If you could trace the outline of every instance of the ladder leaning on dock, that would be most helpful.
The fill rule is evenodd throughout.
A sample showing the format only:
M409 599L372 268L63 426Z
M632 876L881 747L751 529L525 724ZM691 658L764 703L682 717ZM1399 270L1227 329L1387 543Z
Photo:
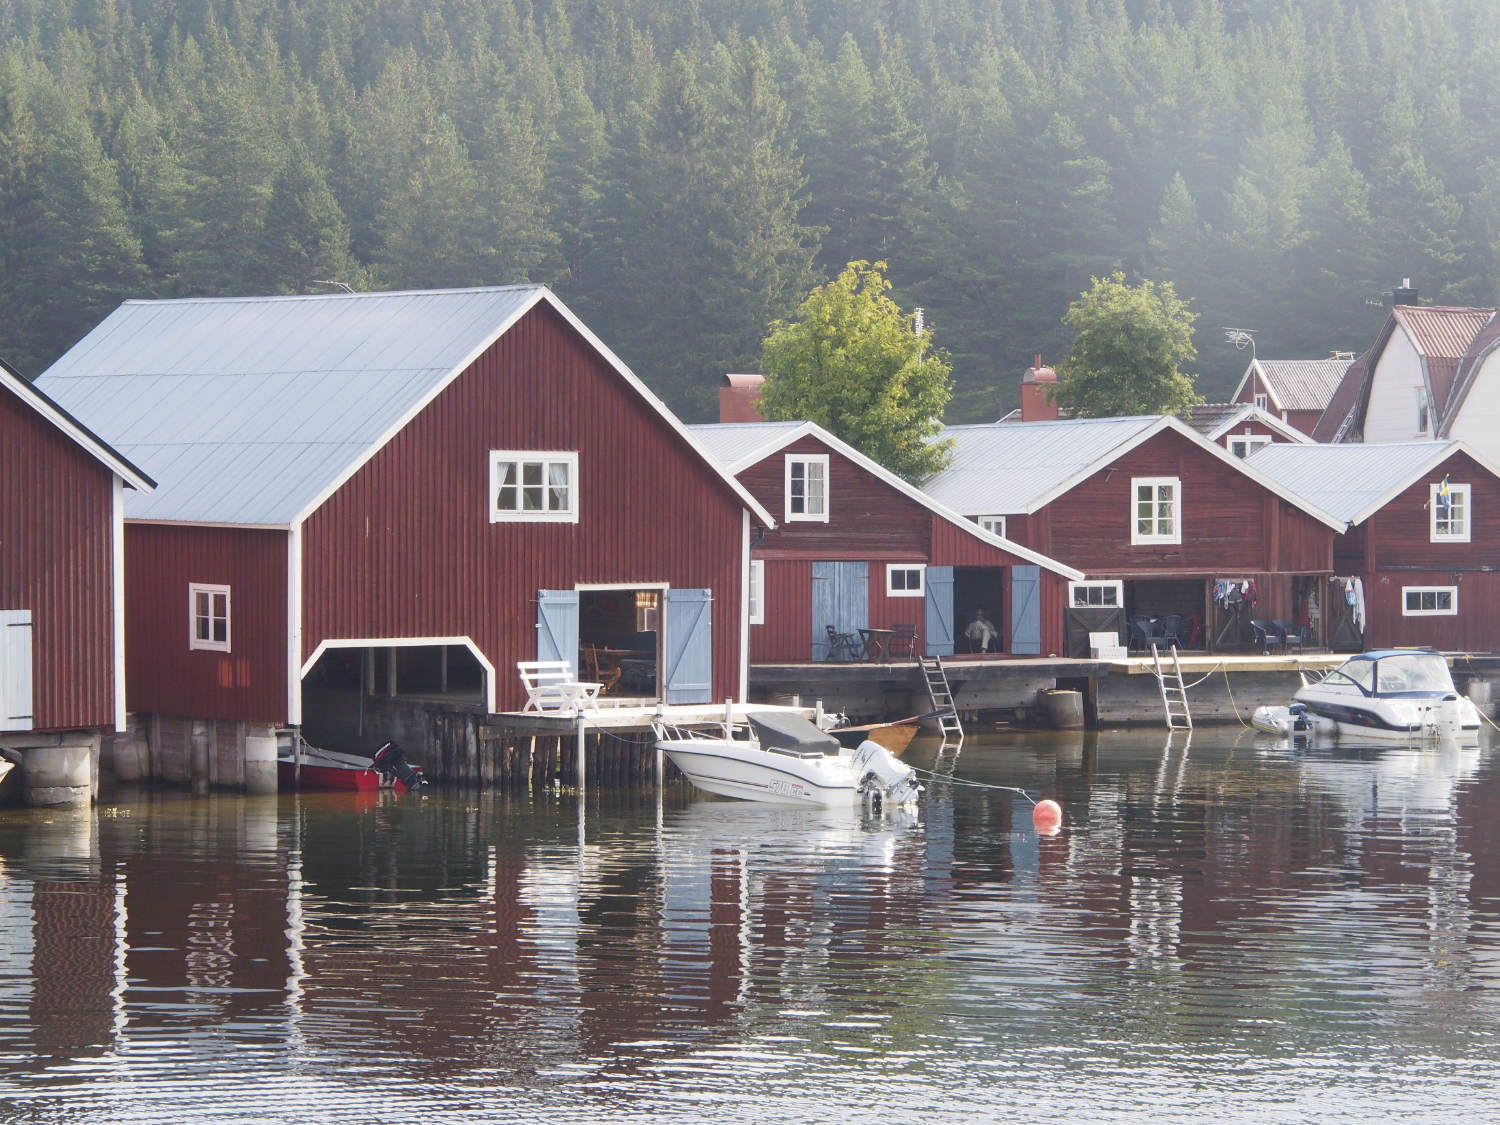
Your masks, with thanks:
M1151 646L1156 675L1164 706L1168 730L1184 729L1191 730L1193 725L1187 700L1176 644L1170 646L1171 669L1164 669L1157 645L1153 642Z
M955 707L950 685L940 658L936 656L929 658L919 654L918 658L922 667L928 692L945 741L951 734L963 738L963 730Z

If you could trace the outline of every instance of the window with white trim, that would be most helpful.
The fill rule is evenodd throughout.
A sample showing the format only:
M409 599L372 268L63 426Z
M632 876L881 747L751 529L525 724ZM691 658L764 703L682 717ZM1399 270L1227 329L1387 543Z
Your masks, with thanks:
M829 458L826 454L788 455L785 461L785 517L788 522L799 521L828 522L828 480Z
M1419 386L1415 391L1417 398L1417 431L1418 435L1424 435L1428 432L1429 420L1429 412L1428 401L1425 388Z
M189 584L190 637L189 649L230 652L230 587L225 585Z
M1255 407L1264 410L1268 410L1268 397L1267 393L1262 392L1258 392L1253 394L1253 403Z
M750 564L748 590L748 608L749 624L764 624L764 560L751 560Z
M558 522L578 522L577 480L579 455L574 452L509 451L490 451L490 522L527 521Z
M1076 608L1093 608L1097 607L1112 608L1123 606L1123 580L1092 582L1069 582L1069 605Z
M1132 478L1132 544L1177 544L1181 542L1180 478L1148 477L1144 478Z
M1470 514L1471 488L1470 484L1448 484L1444 482L1430 485L1429 511L1430 515L1430 542L1469 542L1471 521Z
M1272 440L1268 435L1257 435L1248 433L1243 435L1231 436L1228 441L1229 451L1234 455L1241 458L1245 458L1258 449L1270 444Z
M925 592L924 577L926 568L920 564L888 564L886 571L886 594L890 597L923 597Z
M1006 515L981 515L976 519L981 529L1001 537L1006 537Z
M1457 586L1446 586L1444 587L1403 587L1403 616L1457 615Z

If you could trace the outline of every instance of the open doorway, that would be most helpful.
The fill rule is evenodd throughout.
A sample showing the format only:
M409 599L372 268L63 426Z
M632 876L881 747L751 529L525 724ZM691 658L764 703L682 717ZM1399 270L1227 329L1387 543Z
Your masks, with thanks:
M954 567L953 620L955 648L957 652L1007 652L1008 640L1005 567ZM976 612L981 610L995 632L986 649L982 647L983 630L969 630L976 617Z
M602 683L601 695L620 698L659 698L659 649L661 629L662 590L653 588L604 588L579 590L579 650L577 666L583 677Z

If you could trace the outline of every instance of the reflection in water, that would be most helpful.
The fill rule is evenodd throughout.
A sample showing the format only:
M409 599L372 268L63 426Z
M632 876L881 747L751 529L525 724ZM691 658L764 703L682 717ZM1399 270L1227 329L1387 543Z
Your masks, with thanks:
M380 794L252 798L123 792L90 811L5 810L0 831L0 1118L130 1121L727 1120L1186 1120L1206 1114L1237 1120L1495 1117L1500 960L1500 781L1487 748L1312 750L1203 729L1168 741L1152 732L971 738L957 756L914 746L917 764L952 772L932 782L918 814L887 817L701 799L689 790L526 800L451 794L398 802ZM1020 786L1063 804L1064 831L1038 837L1025 796L983 785Z

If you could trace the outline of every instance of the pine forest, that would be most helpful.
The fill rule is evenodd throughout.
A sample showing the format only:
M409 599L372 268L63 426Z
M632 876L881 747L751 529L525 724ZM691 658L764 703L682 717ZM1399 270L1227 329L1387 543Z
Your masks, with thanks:
M546 283L685 419L710 419L721 374L756 369L767 329L851 260L884 261L901 307L921 310L953 366L949 422L987 420L1009 405L1033 355L1059 359L1069 340L1061 317L1092 278L1114 272L1173 284L1196 314L1198 393L1222 400L1249 359L1224 340L1225 325L1252 330L1261 358L1307 359L1366 349L1383 315L1381 297L1408 277L1426 303L1493 306L1500 296L1500 5L1490 0L387 0L0 0L0 356L32 378L124 299Z

